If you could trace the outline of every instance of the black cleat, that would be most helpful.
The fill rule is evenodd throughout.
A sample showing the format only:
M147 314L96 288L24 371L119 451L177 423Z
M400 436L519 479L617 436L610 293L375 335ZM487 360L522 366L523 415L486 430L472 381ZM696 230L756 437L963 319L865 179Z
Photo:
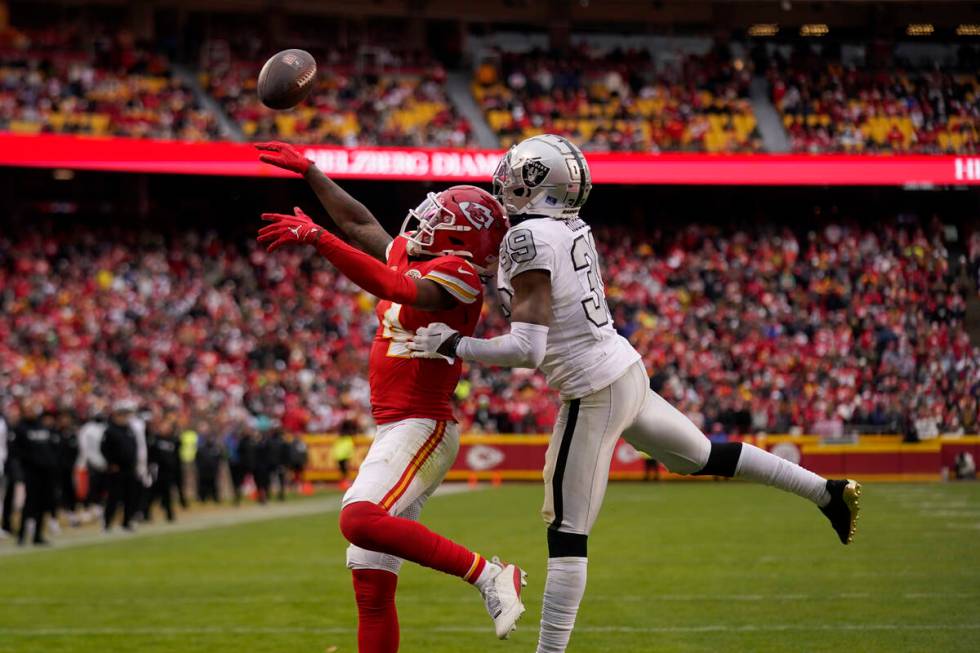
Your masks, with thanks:
M819 509L828 517L842 544L846 545L853 542L859 510L859 498L861 494L861 487L859 483L853 480L828 480L825 485L831 496L831 500L826 506Z

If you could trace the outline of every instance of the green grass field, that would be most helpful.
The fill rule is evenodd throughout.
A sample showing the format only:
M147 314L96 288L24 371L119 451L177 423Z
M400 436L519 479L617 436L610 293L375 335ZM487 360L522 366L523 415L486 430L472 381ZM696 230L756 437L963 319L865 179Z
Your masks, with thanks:
M742 483L613 484L590 543L589 585L570 652L722 651L980 651L980 485L865 485L857 543L843 548L817 510L798 498ZM281 519L87 546L0 557L0 651L61 652L355 652L355 611L335 514ZM542 489L530 484L434 498L423 516L428 525L484 553L520 561L530 573L525 619L510 641L497 642L476 592L458 580L408 564L403 570L399 589L403 652L534 651L546 556L544 530L537 513Z

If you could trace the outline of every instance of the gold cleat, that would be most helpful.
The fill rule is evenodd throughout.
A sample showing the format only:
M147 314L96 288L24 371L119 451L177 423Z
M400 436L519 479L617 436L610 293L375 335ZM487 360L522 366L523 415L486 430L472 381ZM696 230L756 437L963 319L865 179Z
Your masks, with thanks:
M860 509L859 500L861 493L861 486L857 481L849 480L828 480L826 484L827 489L831 496L830 502L820 509L829 519L842 544L846 545L852 543L856 532L856 527Z

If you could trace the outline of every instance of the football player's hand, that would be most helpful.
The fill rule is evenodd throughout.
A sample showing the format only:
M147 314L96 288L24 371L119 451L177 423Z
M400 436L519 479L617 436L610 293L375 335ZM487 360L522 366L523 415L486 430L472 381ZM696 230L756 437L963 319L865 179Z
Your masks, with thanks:
M452 359L456 354L456 347L461 337L458 331L443 323L435 322L416 330L415 335L408 342L406 347L413 352L412 357L431 357L434 353Z
M260 161L303 175L308 171L313 162L305 157L291 145L283 142L265 142L255 144L256 149L265 152L259 155Z
M295 243L306 243L315 244L321 236L327 232L320 226L316 224L298 207L294 207L294 215L271 213L263 213L260 218L271 223L259 230L257 239L259 243L266 246L268 252L272 252L285 245Z

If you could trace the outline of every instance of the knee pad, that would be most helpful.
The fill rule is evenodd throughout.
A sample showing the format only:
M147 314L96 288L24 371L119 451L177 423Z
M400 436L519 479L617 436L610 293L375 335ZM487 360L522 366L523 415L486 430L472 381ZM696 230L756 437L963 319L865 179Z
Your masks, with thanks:
M374 535L380 521L388 517L388 513L374 503L363 501L350 504L341 510L339 521L340 530L344 536L350 543L365 549L376 550L378 546L373 546Z
M548 529L548 540L549 558L570 557L587 557L587 535L562 532L554 529Z
M712 442L708 461L702 469L693 473L693 475L708 475L713 476L734 477L741 452L742 446L742 442L716 443Z

